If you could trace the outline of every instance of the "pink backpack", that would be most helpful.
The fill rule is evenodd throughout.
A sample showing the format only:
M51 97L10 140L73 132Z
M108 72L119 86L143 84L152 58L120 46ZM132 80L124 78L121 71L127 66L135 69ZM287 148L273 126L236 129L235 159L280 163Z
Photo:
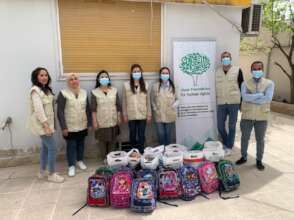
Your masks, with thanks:
M219 182L216 169L214 163L210 162L211 161L206 161L202 166L198 168L199 175L201 186L202 191L205 193L211 193L217 190L218 190L219 184Z
M126 170L122 170L115 173L112 177L110 185L110 202L112 207L117 208L128 208L130 205L131 192L132 180L132 176L131 172Z

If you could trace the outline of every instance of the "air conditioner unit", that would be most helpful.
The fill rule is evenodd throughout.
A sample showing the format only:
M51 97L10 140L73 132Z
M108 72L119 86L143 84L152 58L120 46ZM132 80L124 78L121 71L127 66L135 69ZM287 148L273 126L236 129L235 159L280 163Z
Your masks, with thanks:
M242 12L242 21L241 23L242 27L242 31L245 36L248 35L258 35L260 31L261 27L262 19L262 5L260 4L252 4L251 7L243 9Z

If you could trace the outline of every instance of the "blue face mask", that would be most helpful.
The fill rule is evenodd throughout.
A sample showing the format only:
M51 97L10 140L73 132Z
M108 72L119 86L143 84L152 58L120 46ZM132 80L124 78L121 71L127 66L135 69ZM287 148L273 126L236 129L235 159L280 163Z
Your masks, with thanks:
M161 80L166 81L170 79L170 78L169 74L161 74L160 76Z
M231 59L228 57L224 57L222 60L222 64L226 66L227 66L231 64Z
M263 72L262 70L252 70L252 74L254 78L258 79L262 77L264 73Z
M99 80L100 84L104 86L108 85L110 81L109 78L100 78Z
M141 78L142 74L141 72L133 72L132 74L132 78L135 80L139 80Z

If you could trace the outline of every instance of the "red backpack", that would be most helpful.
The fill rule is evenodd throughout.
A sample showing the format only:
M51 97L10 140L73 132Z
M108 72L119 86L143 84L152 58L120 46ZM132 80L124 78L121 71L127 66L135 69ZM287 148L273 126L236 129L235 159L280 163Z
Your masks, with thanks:
M161 169L159 173L159 199L172 199L179 198L180 194L181 196L180 178L179 178L177 170L173 169Z
M103 167L99 169L98 169L95 174L88 179L87 201L87 205L92 206L104 207L109 205L109 191L110 179L112 175L112 171L108 168Z

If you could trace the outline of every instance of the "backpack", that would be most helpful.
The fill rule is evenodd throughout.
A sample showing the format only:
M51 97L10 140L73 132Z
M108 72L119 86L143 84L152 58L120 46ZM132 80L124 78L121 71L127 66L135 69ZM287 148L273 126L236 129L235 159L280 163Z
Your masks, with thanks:
M159 173L159 199L172 199L179 198L181 194L180 185L180 181L177 170L173 169L161 169Z
M135 212L144 213L148 213L153 212L153 211L156 207L156 201L154 188L153 184L154 184L153 178L149 177L145 177L147 178L142 178L134 179L132 184L131 205L131 210Z
M179 174L180 172L181 187L181 191L182 193L181 198L186 201L190 201L194 199L195 199L196 196L201 194L201 188L199 176L197 169L194 168L194 167L187 165L185 165L180 169Z
M213 192L217 190L219 186L219 182L216 169L214 163L210 162L211 161L206 161L202 166L198 168L199 175L201 186L201 188L203 192L208 194Z
M98 169L94 175L88 178L87 202L87 205L92 206L104 207L109 205L109 189L110 179L113 171L108 168L103 167Z
M154 170L144 169L142 169L135 173L137 179L138 178L151 179L152 181L152 186L153 188L155 200L157 198L158 186L158 175L156 171Z
M130 170L126 169L122 170L120 170L115 173L114 174L111 179L110 186L110 203L112 207L117 208L128 208L130 205L131 192L132 180L132 174Z
M217 170L218 176L220 180L220 190L225 192L229 192L237 189L240 185L240 177L238 173L236 172L234 164L230 161L226 160L222 160L218 163L217 168Z

